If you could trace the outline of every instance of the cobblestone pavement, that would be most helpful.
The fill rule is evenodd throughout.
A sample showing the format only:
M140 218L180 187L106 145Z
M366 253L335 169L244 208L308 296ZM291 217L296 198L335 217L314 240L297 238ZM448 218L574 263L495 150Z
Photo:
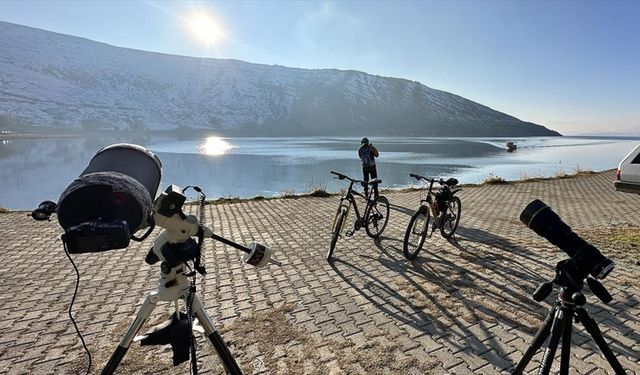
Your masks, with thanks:
M377 244L360 231L350 238L340 238L331 264L324 259L330 240L330 227L339 197L264 200L206 207L206 222L219 234L245 244L254 239L270 245L281 265L257 270L242 264L237 251L214 241L205 242L205 259L210 275L199 279L199 293L245 373L318 374L360 373L427 374L507 373L521 358L554 299L555 291L541 304L530 298L538 284L553 277L555 263L567 255L522 225L517 217L524 206L535 197L543 200L577 231L628 225L640 226L640 196L613 191L613 171L583 177L502 185L465 187L460 194L464 211L455 242L433 235L416 261L407 261L402 254L402 241L410 216L419 203L420 191L386 193L392 206L389 225ZM61 374L84 373L86 358L66 311L74 290L75 276L58 240L61 230L56 221L36 223L23 212L0 214L0 272L6 276L0 292L0 374ZM152 237L125 250L75 256L82 280L73 311L94 358L92 373L98 373L134 317L146 294L155 287L158 270L142 261L152 242ZM604 282L615 299L606 306L587 291L587 311L597 320L605 338L628 373L640 374L640 265L637 254L615 256L616 268ZM119 373L154 374L188 373L187 364L172 368L169 348L131 346ZM570 373L583 374L613 373L595 344L580 325L574 324ZM210 347L200 338L199 355L201 373L223 373L222 367ZM168 318L171 307L159 304L146 328ZM526 370L534 374L542 357L539 352ZM553 370L560 366L556 357Z

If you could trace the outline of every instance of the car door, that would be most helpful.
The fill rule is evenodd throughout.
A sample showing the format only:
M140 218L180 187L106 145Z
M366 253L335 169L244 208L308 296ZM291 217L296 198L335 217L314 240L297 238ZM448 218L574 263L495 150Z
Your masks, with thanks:
M626 156L620 164L620 181L633 183L640 184L640 145L639 145Z

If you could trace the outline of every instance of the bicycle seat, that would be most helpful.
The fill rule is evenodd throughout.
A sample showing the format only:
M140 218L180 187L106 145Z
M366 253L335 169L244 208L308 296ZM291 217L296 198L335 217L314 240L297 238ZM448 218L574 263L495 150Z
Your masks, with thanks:
M458 184L458 180L454 178L449 178L448 180L444 181L444 184L450 187L452 187Z
M366 183L370 185L377 183L379 183L383 181L379 178L376 178L367 182Z

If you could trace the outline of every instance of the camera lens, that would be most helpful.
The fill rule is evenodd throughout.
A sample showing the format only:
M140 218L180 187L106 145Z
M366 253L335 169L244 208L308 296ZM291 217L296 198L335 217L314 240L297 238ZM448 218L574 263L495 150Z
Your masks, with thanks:
M540 200L536 199L527 205L520 215L520 220L537 234L545 238L550 242L558 247L573 259L578 269L583 272L585 277L589 274L599 279L605 278L614 267L613 261L606 257L595 247L584 240L574 232L571 229L550 207Z

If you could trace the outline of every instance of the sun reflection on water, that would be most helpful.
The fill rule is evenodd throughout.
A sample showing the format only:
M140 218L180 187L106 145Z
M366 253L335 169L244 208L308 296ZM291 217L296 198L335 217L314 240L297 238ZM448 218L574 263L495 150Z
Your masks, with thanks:
M199 152L203 154L210 155L222 155L227 154L230 150L234 148L235 146L224 139L216 136L211 136L206 138L204 142L199 146Z

